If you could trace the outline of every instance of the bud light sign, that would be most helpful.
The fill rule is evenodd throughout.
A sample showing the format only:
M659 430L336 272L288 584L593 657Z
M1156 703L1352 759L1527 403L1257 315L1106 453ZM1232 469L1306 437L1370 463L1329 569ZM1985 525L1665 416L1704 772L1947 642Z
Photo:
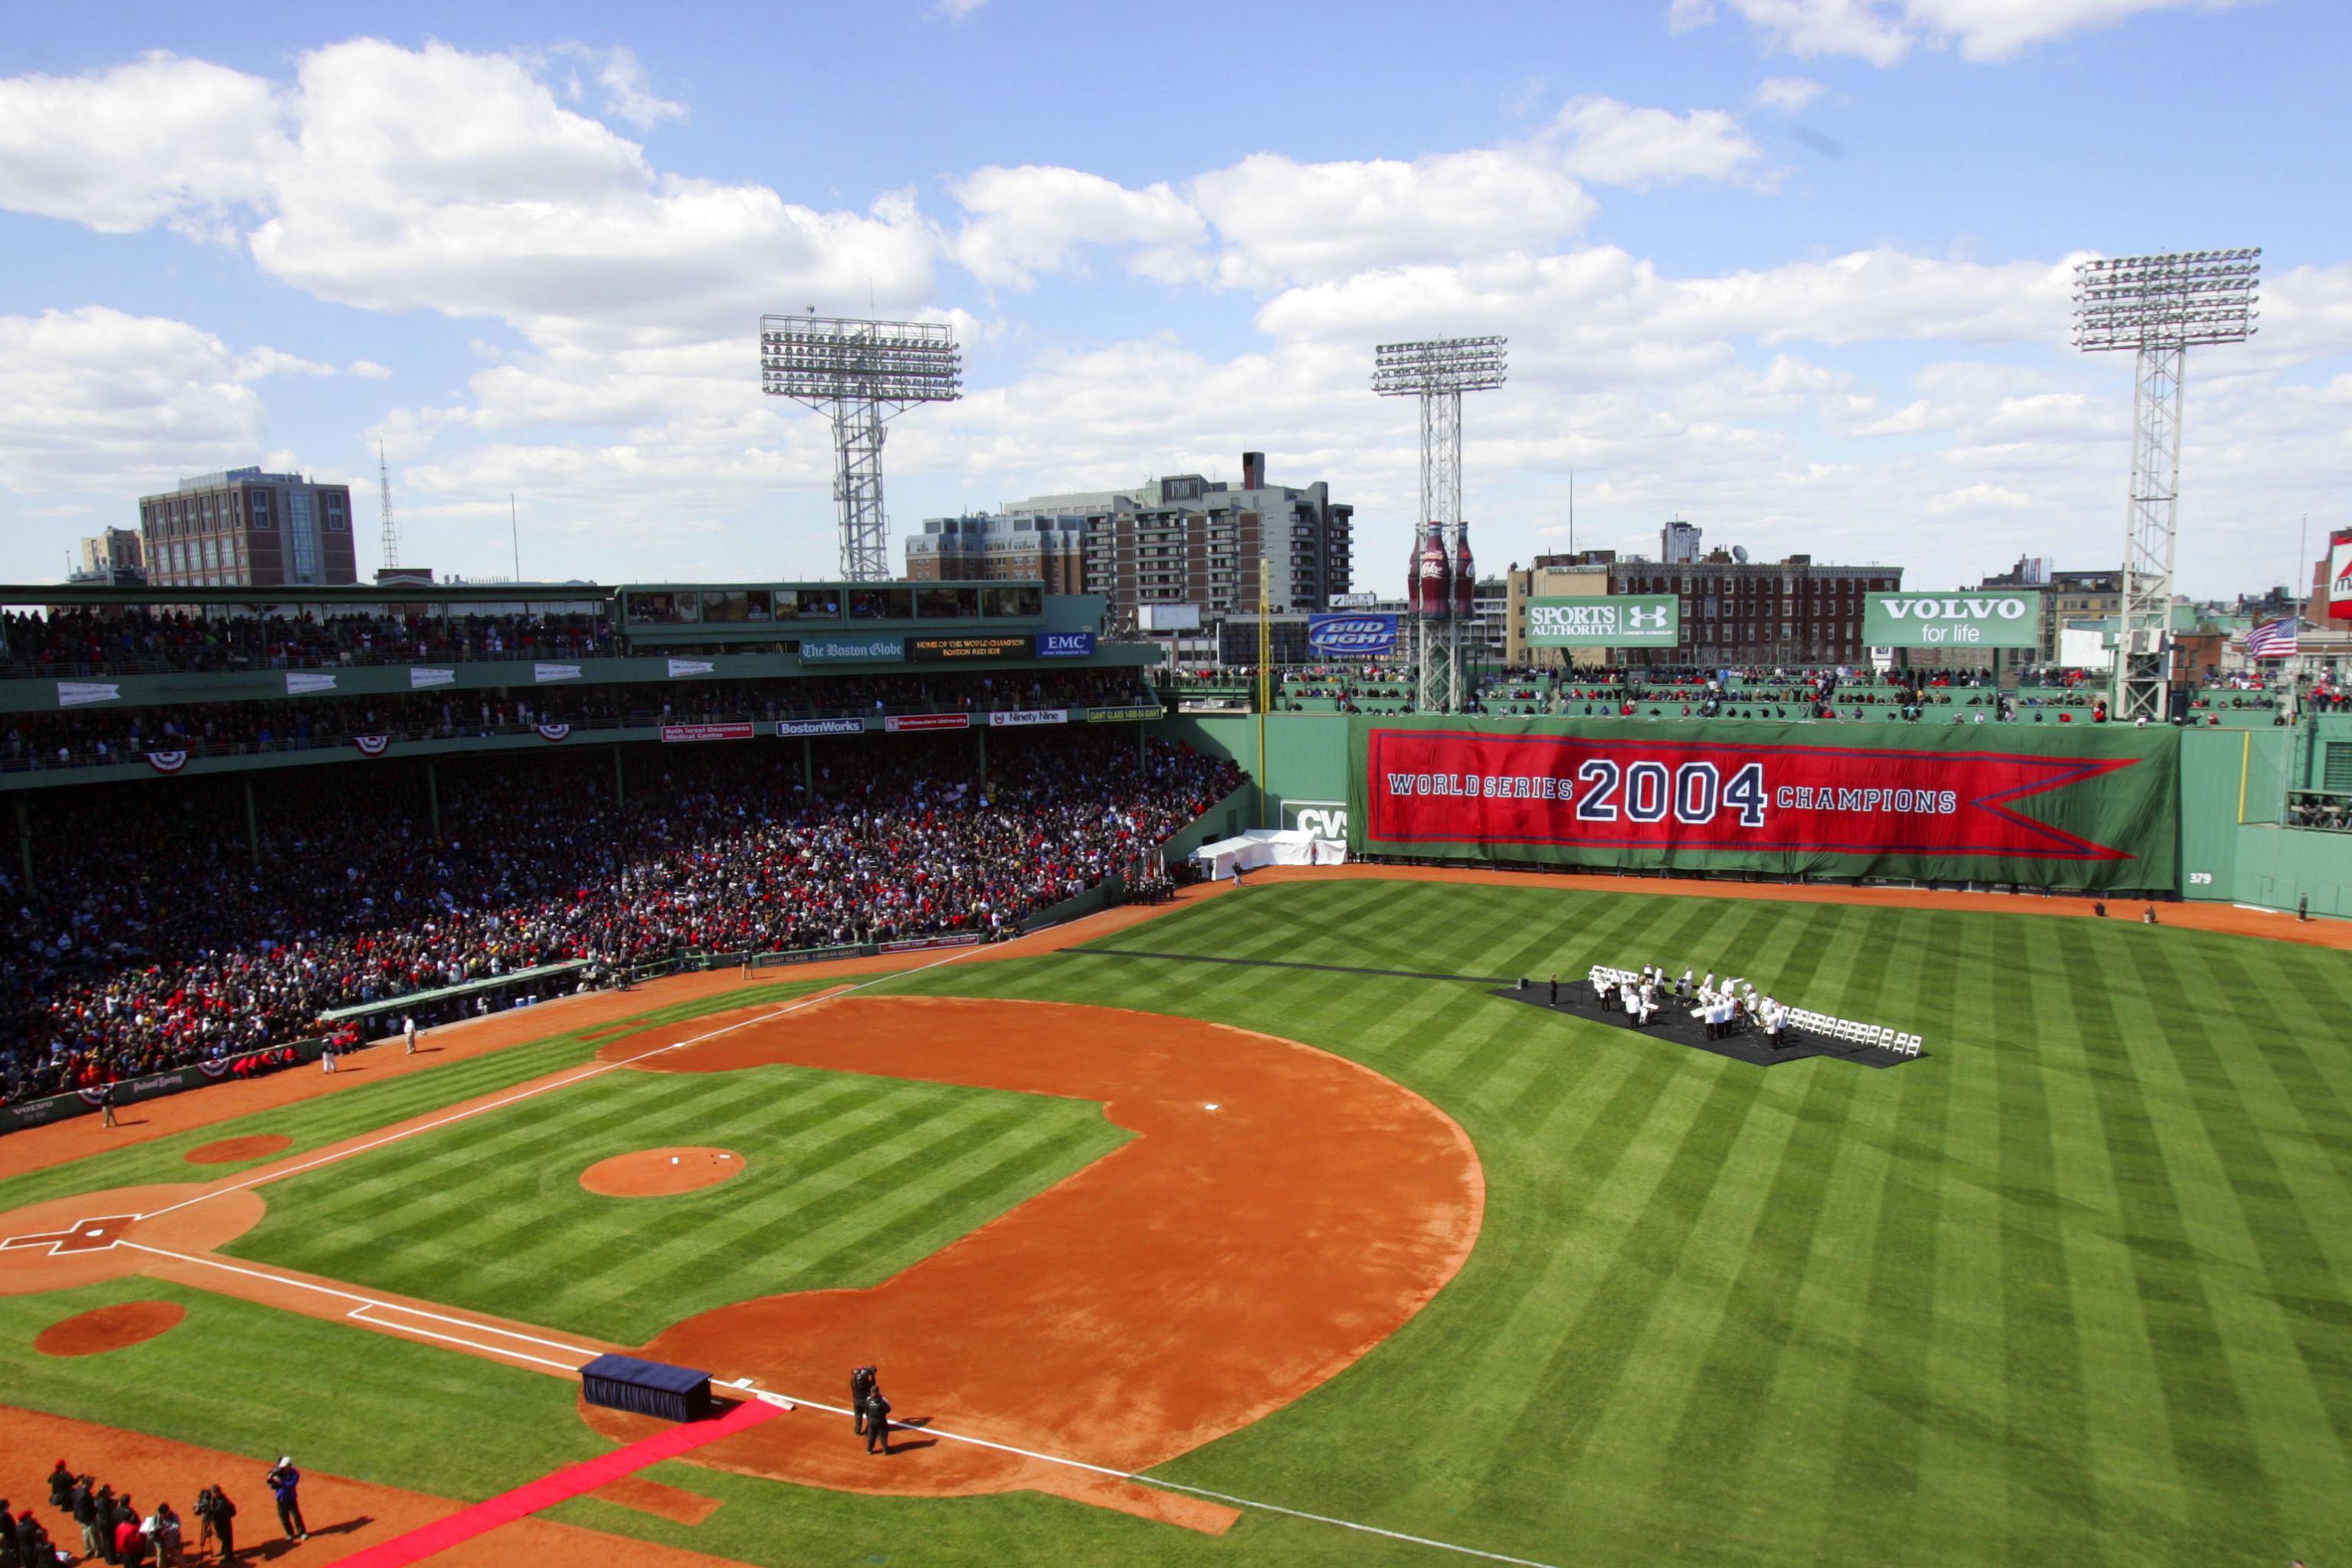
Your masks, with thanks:
M1396 644L1397 618L1394 614L1359 614L1351 615L1321 615L1310 616L1307 639L1310 651L1321 656L1339 658L1365 657L1392 653Z
M1036 653L1039 658L1090 657L1096 652L1096 635L1090 632L1074 633L1042 633L1037 637Z

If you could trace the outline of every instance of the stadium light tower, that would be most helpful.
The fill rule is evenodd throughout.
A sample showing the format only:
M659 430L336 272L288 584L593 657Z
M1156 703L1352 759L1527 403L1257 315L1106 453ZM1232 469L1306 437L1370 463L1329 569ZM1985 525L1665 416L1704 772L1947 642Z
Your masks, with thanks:
M1463 393L1497 388L1507 381L1507 339L1501 335L1388 343L1377 347L1371 389L1381 396L1418 396L1421 409L1420 511L1414 529L1413 578L1407 585L1408 606L1417 615L1418 686L1416 706L1423 711L1459 711L1463 704L1460 646L1461 622L1470 611L1471 586L1452 582L1456 573L1473 573L1461 512L1461 430ZM1423 528L1431 533L1431 548L1421 545Z
M961 354L948 324L819 318L809 315L764 315L760 324L762 393L791 399L827 416L833 426L836 456L835 500L839 508L843 576L851 582L888 579L887 521L884 509L881 457L888 420L915 404L956 401L961 395Z
M2122 608L2110 710L2116 721L2163 720L2169 672L2172 582L2176 546L2182 395L2187 347L2242 342L2255 331L2259 247L2096 259L2077 265L2074 300L2075 347L2087 352L2135 351L2135 440L2123 563Z

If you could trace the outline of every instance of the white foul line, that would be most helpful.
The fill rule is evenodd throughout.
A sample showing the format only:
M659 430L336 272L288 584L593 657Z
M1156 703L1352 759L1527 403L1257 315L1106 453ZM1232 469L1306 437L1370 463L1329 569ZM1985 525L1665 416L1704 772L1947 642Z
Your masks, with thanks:
M1552 1564L1262 1501L926 1426L907 1430L1153 1488L1180 1491L1247 1509L1278 1514L1520 1568L1555 1568ZM670 1051L690 1046L896 978L967 957L981 949L973 946L908 970L887 972L862 984L794 1002L772 1012L614 1062L600 1064L583 1072L270 1175L229 1184L137 1218L151 1218L247 1185L295 1174ZM367 1317L369 1307L414 1315L561 1350L592 1361L597 1352L290 1278L125 1239L115 1243L185 1262L205 1265L359 1303L346 1317L385 1332L412 1334L464 1346L475 1351L575 1373L579 1367L443 1333ZM837 1415L853 1414L845 1407L751 1390L754 1396L770 1402L781 1398Z
M1004 1452L1034 1460L1156 1488L1181 1491L1254 1510L1272 1512L1460 1554L1529 1568L1554 1568L1551 1564L1291 1508L1216 1491L1138 1472L1130 1472L975 1436L955 1433L927 1425L918 1426L894 1424L905 1430ZM846 1408L790 1395L795 1404L837 1415L853 1414Z
M152 1219L246 1187L280 1180L538 1096L670 1051L698 1044L757 1024L764 1023L820 1002L833 1000L903 974L917 973L981 951L977 946L961 949L949 956L906 970L886 972L866 982L793 1002L774 1011L644 1052L622 1060L596 1064L570 1077L544 1084L286 1169L224 1184L151 1213L131 1216L140 1220Z

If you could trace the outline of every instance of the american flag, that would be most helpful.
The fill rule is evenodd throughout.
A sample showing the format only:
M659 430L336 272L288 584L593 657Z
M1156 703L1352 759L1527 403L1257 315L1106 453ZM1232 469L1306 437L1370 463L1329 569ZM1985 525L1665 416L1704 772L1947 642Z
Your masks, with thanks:
M2254 627L2246 634L2244 645L2246 654L2250 658L2282 658L2296 655L2298 649L2298 618L2290 616Z

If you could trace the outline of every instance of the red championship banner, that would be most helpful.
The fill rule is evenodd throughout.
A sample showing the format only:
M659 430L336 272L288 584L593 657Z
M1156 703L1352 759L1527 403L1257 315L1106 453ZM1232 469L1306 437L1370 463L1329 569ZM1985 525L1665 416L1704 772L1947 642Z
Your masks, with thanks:
M690 742L746 740L752 738L755 725L750 721L705 723L674 724L660 726L660 738L663 742Z
M2102 795L2095 782L2132 770L2157 771L2152 757L2003 748L1998 734L1974 745L1914 746L1725 741L1715 728L1707 738L1491 732L1446 729L1372 729L1367 737L1362 837L1368 847L1465 846L1500 851L1521 846L1602 851L1598 862L1630 850L1790 854L1828 868L1845 858L1926 858L1957 867L1966 859L2098 862L2131 860L2145 826L2103 800L2095 815L2069 812L2077 830L2053 825L2043 810L2059 791Z

